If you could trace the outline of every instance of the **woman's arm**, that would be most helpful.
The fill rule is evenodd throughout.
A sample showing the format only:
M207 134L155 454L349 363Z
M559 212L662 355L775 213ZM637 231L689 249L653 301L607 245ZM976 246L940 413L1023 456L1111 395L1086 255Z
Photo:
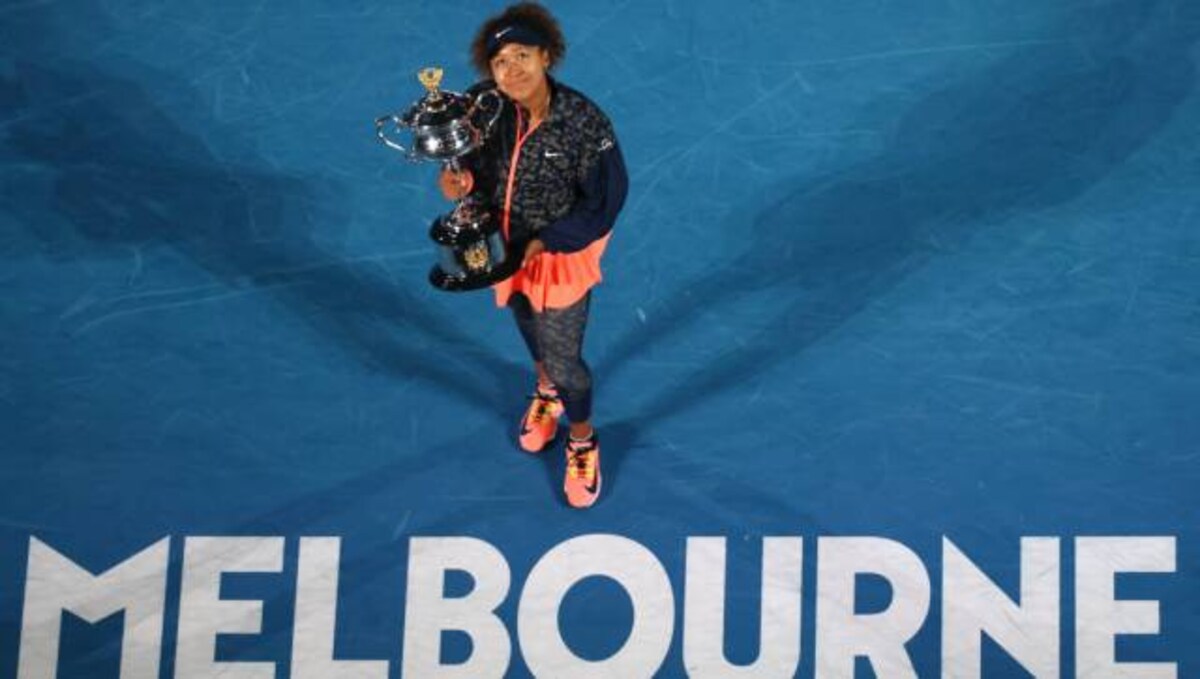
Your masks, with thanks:
M463 169L459 172L455 172L443 166L439 174L438 184L443 196L448 200L452 201L461 199L470 193L474 186L474 174L468 169Z
M628 178L623 157L614 137L605 137L599 144L596 159L580 184L580 197L574 208L564 217L539 231L535 237L543 243L547 252L565 253L581 250L610 231L626 199L628 188Z

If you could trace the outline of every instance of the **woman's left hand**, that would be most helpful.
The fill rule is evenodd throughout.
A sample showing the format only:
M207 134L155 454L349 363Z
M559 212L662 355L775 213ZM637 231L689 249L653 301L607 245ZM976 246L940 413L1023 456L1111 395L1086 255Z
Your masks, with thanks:
M527 266L532 260L545 251L545 245L540 239L535 239L530 241L526 247L522 263L522 267Z

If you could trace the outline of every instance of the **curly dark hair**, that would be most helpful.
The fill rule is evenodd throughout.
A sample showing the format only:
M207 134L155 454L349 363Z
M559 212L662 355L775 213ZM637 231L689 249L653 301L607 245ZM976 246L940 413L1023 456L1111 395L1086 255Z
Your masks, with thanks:
M551 69L564 58L567 46L558 22L548 10L537 2L520 2L506 8L503 12L486 20L477 32L471 44L470 52L471 62L480 74L485 77L490 77L491 71L487 49L489 37L504 26L512 24L520 24L533 29L546 37L547 43L544 47L549 55Z

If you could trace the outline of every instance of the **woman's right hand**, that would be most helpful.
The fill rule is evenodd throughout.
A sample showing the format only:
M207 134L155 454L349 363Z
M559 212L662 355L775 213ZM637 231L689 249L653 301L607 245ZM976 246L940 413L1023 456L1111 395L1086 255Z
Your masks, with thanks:
M448 200L458 200L469 194L473 187L473 175L468 169L456 172L445 168L440 172L438 183L444 197Z

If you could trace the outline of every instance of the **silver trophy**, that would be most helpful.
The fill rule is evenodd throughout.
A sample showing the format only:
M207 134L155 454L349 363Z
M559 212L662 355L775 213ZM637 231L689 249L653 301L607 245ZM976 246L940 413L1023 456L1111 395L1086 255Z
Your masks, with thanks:
M376 121L376 134L384 144L402 153L411 161L440 161L445 169L461 171L460 158L480 147L502 112L502 99L495 90L487 90L475 97L439 89L443 71L439 68L425 68L417 74L427 93L404 113L380 117ZM438 250L438 261L430 271L429 280L436 288L452 291L481 289L508 277L518 268L520 261L509 253L494 212L482 197L472 194L457 201L452 211L434 220L429 233ZM494 111L488 113L482 102L489 97L494 98ZM388 133L407 137L407 143L401 143ZM481 115L487 119L479 123Z

